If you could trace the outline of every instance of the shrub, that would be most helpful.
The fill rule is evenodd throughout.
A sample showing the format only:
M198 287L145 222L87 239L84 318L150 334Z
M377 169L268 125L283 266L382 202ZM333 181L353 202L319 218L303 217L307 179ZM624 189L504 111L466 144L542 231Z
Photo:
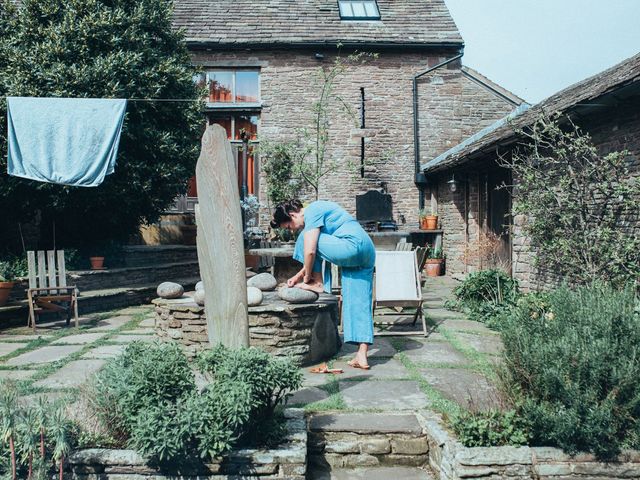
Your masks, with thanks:
M453 290L459 304L453 307L466 311L470 319L485 323L492 328L498 328L501 316L510 310L519 297L519 289L517 281L500 270L492 269L472 273L458 286Z
M608 459L618 454L622 446L638 446L638 421L640 417L640 385L637 380L640 372L640 312L638 299L631 288L619 291L600 284L571 291L565 286L549 294L541 309L531 307L531 301L520 302L504 320L502 333L504 345L505 381L508 390L519 392L522 398L518 399L520 413L532 426L532 440L533 444L558 446L571 453L586 451L595 453L599 458Z
M530 436L530 425L514 410L503 411L497 410L491 410L484 412L470 412L466 411L455 416L451 420L451 426L459 439L466 447L477 447L515 445L526 445Z
M302 384L302 375L294 361L286 358L277 358L259 349L253 348L243 348L236 350L230 350L220 344L213 349L200 355L198 363L201 370L211 375L216 382L245 382L250 386L251 402L250 425L246 430L246 441L277 441L278 424L273 422L276 406L291 392L299 388Z

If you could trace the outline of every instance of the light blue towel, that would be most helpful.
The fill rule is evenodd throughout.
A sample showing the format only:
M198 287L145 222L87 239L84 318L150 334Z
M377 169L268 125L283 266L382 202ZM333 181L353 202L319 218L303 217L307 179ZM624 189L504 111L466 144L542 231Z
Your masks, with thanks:
M75 186L91 187L100 185L106 175L113 173L116 161L118 147L126 109L126 99L52 98L7 97L8 143L8 174L39 181Z

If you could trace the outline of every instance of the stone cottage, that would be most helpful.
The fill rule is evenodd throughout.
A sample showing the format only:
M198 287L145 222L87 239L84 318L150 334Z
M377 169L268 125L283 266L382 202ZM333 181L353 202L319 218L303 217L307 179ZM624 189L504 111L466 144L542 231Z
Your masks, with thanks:
M496 260L516 277L525 289L537 289L553 281L535 270L533 263L534 254L521 230L523 218L511 218L511 199L507 190L495 188L501 184L512 185L511 172L498 166L498 155L506 155L521 140L515 131L533 123L541 114L559 112L571 118L574 123L590 134L600 153L605 154L614 151L629 150L629 161L634 175L640 175L640 53L630 59L561 91L529 109L525 106L447 151L423 163L421 167L429 186L428 193L441 216L448 273L455 276L463 276L468 272L488 267L477 246L486 240L486 233L495 234L494 239L499 237ZM640 235L640 221L637 217L630 222L631 235Z
M174 26L184 29L194 63L202 68L202 75L196 80L209 87L204 109L209 122L217 122L225 127L237 153L239 182L242 178L241 130L247 132L251 146L263 139L271 141L292 140L298 128L313 127L313 104L320 96L319 71L331 69L337 56L344 58L355 51L376 54L376 58L350 65L336 81L335 92L355 115L351 116L336 108L331 120L327 157L338 162L338 168L321 181L320 198L337 201L354 213L356 195L374 189L389 192L393 202L393 215L400 229L417 229L417 215L425 185L418 165L458 143L472 133L494 122L521 104L522 100L461 63L464 44L443 0L312 0L301 2L273 0L259 2L244 0L175 0ZM246 191L267 202L259 156L251 154L247 160ZM177 201L173 214L189 214L198 198L193 183L187 195ZM417 102L414 106L414 78Z

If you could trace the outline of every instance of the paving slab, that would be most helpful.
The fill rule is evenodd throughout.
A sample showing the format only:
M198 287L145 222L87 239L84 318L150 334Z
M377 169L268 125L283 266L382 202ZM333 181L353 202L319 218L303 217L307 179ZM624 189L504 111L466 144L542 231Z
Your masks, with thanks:
M70 388L77 387L86 382L88 378L94 374L105 364L106 360L100 359L87 360L83 359L70 362L62 368L45 378L34 383L34 387L40 387L50 389Z
M376 409L393 411L412 410L426 407L430 402L415 381L387 380L379 381L339 381L340 392L348 408L357 409Z
M482 333L486 334L495 335L496 333L495 331L490 329L485 325L479 322L463 319L465 318L449 318L440 323L439 326L443 327L450 330L459 331L465 331Z
M449 343L432 341L421 341L406 339L403 347L403 351L408 358L413 361L432 363L458 365L463 365L468 364L468 360L459 352L452 347Z
M391 378L395 379L408 378L410 374L406 368L397 360L390 358L385 358L369 357L370 370L359 369L349 366L346 360L336 360L333 364L333 368L342 368L344 373L336 375L338 379L350 378L361 379L374 379Z
M85 345L86 344L92 343L108 334L108 332L93 332L91 333L85 333L73 335L68 335L57 340L51 343L52 345L65 344Z
M309 368L302 369L303 373L303 384L305 387L312 386L317 386L324 385L332 380L333 374L316 374L309 372Z
M408 467L376 467L373 468L335 469L330 471L324 470L318 470L310 469L308 478L312 480L434 480L435 478L431 473L423 469Z
M75 320L72 318L67 326L66 318L61 318L55 317L54 319L48 320L38 321L37 326L37 330L44 330L55 331L60 330L66 328L75 328ZM78 322L79 326L83 326L91 323L92 319L88 317L79 317ZM44 318L51 318L51 315L48 315Z
M127 347L124 345L104 345L92 349L85 353L81 358L86 359L109 359L118 356Z
M25 334L12 335L10 334L0 334L0 342L29 342L40 339L50 339L53 335Z
M486 354L497 355L501 353L503 349L502 341L498 335L480 335L460 332L456 332L455 335L461 342L469 346L478 352Z
M82 345L68 345L64 346L47 346L41 347L29 352L24 353L8 360L5 365L13 366L17 366L33 364L51 363L61 359L84 348Z
M298 405L305 405L319 401L327 399L330 395L324 390L317 387L307 387L297 391L290 397L287 400L287 406Z
M151 328L134 328L130 330L124 330L120 332L121 334L126 335L154 335L155 333L155 329Z
M145 335L125 335L121 334L113 337L109 339L110 342L119 343L131 343L135 341L150 342L155 340L155 336Z
M128 315L120 315L117 316L101 320L96 324L92 331L108 331L117 329L121 327L125 324L132 320L132 317Z
M397 352L395 348L391 344L388 339L382 338L374 338L374 343L369 348L369 357L393 357ZM359 346L345 343L340 350L338 356L342 357L346 356L353 357Z
M0 343L0 357L2 357L10 354L28 345L26 344L28 343Z
M118 316L119 315L132 315L140 313L144 311L150 307L127 307L127 308L117 311Z
M483 376L475 372L464 369L436 368L419 368L421 374L430 385L440 392L447 398L466 408L476 411L482 411L499 408L505 403L500 400L500 395L496 387Z
M383 434L398 433L406 433L416 435L422 434L422 428L415 414L411 413L356 413L329 412L325 413L317 413L310 416L309 421L309 431L315 431L338 432L351 432L361 434L372 434L379 433Z
M29 378L33 376L36 372L36 370L0 370L0 380L24 380Z
M140 327L155 327L155 319L154 317L150 317L142 320L139 324Z

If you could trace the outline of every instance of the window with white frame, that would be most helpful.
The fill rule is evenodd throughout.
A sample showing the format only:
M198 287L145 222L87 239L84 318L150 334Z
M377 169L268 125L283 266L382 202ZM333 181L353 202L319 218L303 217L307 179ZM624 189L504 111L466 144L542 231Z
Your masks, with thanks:
M224 105L237 104L256 104L260 102L260 74L258 70L211 69L197 76L195 80L198 85L207 88L207 94L205 99L208 103Z
M338 0L338 2L340 13L341 20L380 20L381 17L377 3L375 0Z

